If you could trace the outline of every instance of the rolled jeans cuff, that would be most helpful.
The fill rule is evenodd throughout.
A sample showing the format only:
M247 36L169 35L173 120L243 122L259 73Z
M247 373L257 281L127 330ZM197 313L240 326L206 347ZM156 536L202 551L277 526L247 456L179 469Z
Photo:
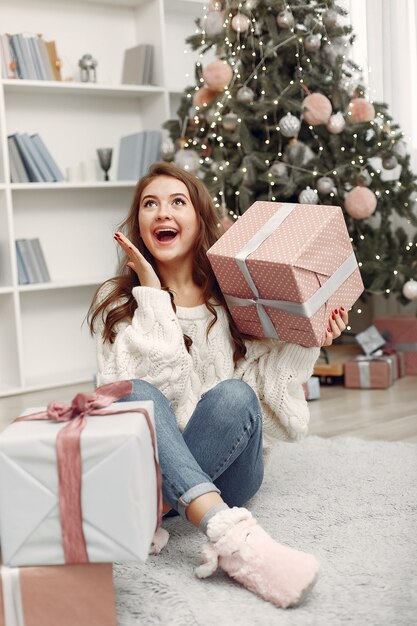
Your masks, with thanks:
M189 504L198 497L207 493L213 492L221 494L221 491L212 483L207 482L205 483L201 483L191 488L182 495L178 500L178 512L184 521L188 521L186 515L186 509Z

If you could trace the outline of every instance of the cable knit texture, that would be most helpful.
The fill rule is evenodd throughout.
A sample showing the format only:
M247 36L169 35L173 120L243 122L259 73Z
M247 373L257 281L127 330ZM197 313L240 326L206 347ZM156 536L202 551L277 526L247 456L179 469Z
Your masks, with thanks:
M232 509L220 511L208 522L207 534L210 540L203 549L203 564L196 568L195 573L200 578L205 578L214 573L218 565L230 576L249 590L279 607L285 608L299 604L317 580L319 565L314 556L277 543L262 529L249 511L244 508L233 507Z
M102 342L100 323L96 327L98 342L98 384L127 379L140 378L154 385L167 397L176 416L180 430L184 429L202 395L221 381L233 378L245 380L257 393L262 407L265 450L269 449L273 440L298 440L307 434L309 411L301 384L309 378L319 354L319 348L310 348L268 340L247 340L247 356L235 366L233 360L233 345L225 311L220 305L217 309L218 318L207 339L207 328L213 316L205 305L188 308L179 306L174 313L168 292L148 287L135 287L132 292L138 304L131 323L119 323L116 339L113 344ZM189 354L184 344L183 334L187 334L193 341Z

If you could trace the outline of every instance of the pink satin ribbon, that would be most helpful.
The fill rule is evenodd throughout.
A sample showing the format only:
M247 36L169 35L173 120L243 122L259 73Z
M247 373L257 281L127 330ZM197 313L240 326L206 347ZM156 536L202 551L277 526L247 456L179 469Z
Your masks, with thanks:
M157 484L157 530L162 518L162 479L157 457L156 436L150 416L145 409L123 409L122 403L119 410L104 411L109 405L132 392L132 381L120 381L100 386L93 394L80 393L76 395L69 406L57 403L49 403L46 411L19 417L14 421L51 420L57 422L70 422L58 432L56 443L56 452L59 483L59 502L62 538L65 560L66 564L85 563L89 561L82 523L81 491L82 481L82 462L80 444L81 433L86 424L86 416L110 415L124 413L140 413L144 415L150 432L153 449Z

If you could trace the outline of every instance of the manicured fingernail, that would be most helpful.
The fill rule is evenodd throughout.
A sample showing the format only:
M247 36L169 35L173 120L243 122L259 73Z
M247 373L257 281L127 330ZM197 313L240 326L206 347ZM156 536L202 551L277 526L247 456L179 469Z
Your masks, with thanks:
M335 309L333 313L335 314L333 315L337 315L338 313L338 309Z
M335 315L333 312L332 317L332 319L335 320Z
M341 306L340 309L340 311L344 311L345 310L343 306Z
M114 236L114 238L118 239L119 237L120 239L120 235L117 233L115 233Z
M331 330L329 326L327 329L327 332L331 333Z

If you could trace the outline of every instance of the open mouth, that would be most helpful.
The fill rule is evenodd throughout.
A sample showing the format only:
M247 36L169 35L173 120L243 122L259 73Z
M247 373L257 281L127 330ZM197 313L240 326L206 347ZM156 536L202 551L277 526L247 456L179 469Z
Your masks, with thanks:
M164 243L168 243L174 240L178 234L179 233L175 230L171 229L159 229L154 232L154 235L159 242Z

